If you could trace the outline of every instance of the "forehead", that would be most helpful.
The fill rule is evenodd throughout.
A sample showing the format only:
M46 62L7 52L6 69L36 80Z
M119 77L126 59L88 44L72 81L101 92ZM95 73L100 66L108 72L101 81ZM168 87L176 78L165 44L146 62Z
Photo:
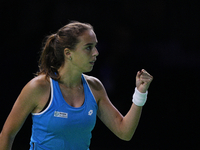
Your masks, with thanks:
M79 44L95 43L97 43L97 40L96 35L93 30L87 30L84 32L83 33L81 36L79 36L80 43Z

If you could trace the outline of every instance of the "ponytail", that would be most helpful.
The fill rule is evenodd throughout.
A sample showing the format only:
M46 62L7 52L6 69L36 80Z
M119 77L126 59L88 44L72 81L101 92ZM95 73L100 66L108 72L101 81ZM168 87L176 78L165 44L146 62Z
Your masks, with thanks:
M40 57L39 62L39 67L40 71L37 74L37 75L44 74L47 76L45 77L50 77L55 80L57 80L59 79L59 75L57 70L58 70L61 65L58 60L56 56L55 50L56 48L55 44L56 42L57 34L53 34L51 35L46 37L46 40Z

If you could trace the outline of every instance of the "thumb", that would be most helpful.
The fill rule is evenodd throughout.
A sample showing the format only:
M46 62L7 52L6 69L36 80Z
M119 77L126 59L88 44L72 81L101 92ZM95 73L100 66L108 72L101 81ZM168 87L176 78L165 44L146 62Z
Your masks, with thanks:
M141 71L138 71L136 75L136 79L137 81L140 77L142 73Z
M141 83L140 78L140 77L142 73L141 71L138 71L136 75L136 87L138 88Z

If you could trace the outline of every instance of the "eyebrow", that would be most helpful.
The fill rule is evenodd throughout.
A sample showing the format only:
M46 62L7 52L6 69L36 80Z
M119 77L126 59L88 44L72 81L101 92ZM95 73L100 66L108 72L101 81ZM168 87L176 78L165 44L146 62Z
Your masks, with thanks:
M89 46L96 45L98 42L94 43L88 43L83 46Z

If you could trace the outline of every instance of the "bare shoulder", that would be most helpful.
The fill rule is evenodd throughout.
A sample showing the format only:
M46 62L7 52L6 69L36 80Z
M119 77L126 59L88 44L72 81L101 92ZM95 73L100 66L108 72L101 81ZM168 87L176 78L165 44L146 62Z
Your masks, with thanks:
M99 79L95 77L86 75L84 73L84 76L86 80L90 86L92 88L98 91L103 89L103 85Z
M39 112L43 108L47 101L49 96L50 90L50 82L46 79L44 75L40 75L34 78L26 84L21 93L19 97L20 100L23 100L29 102L27 103L32 103L35 107L33 111L35 113Z
M99 79L95 77L86 75L84 73L84 76L90 87L95 98L97 102L98 103L100 99L101 99L105 96L107 96L105 89L103 85Z
M46 77L42 75L40 75L36 77L29 81L24 87L21 93L22 94L28 94L27 96L35 95L33 96L36 97L38 96L36 95L40 96L39 95L46 92L50 87L50 82L44 78Z
M45 79L47 78L43 75L40 75L34 78L30 81L29 80L28 84L26 85L28 89L29 87L30 89L43 92L49 88L50 88L50 83L49 79Z

